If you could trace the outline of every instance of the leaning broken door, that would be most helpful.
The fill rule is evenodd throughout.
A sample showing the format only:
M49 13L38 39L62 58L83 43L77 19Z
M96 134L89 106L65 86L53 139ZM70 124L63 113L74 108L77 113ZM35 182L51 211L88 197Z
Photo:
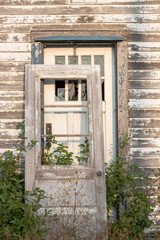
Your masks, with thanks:
M64 219L69 219L70 224L80 231L80 234L92 234L96 232L101 232L106 220L106 201L105 184L104 161L103 136L101 101L101 89L100 70L98 66L71 66L27 65L25 75L26 102L25 111L26 144L32 140L37 140L38 144L33 149L28 149L26 153L25 172L25 178L26 190L31 190L35 187L39 187L45 191L48 198L42 203L44 209L47 208L51 209ZM61 146L66 143L69 152L73 152L73 161L65 163L64 161L57 163L57 159L55 155L60 156L60 151L56 152L56 145ZM86 138L89 142L89 156L85 162L81 156L81 145ZM43 160L46 152L45 146L48 146L48 154L53 153L51 160L50 165L43 165L41 161ZM57 142L48 142L52 134Z

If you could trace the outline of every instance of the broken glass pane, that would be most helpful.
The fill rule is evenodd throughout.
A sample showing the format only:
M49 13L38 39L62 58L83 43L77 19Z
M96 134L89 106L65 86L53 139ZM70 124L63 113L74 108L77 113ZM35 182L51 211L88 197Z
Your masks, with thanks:
M78 80L69 80L68 83L68 100L71 101L78 101Z
M87 101L87 85L86 80L82 80L81 83L81 101Z
M63 80L57 80L59 81L55 81L55 100L58 101L65 101L65 81Z

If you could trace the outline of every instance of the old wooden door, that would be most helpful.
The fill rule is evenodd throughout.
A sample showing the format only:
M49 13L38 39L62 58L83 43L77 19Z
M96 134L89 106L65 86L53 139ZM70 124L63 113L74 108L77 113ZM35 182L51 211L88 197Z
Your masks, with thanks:
M28 149L26 153L25 172L25 176L26 190L30 190L37 186L46 191L47 199L43 201L43 208L49 208L63 218L69 218L69 222L79 231L81 235L87 235L92 234L92 240L96 235L92 233L98 234L102 231L106 221L106 193L105 182L104 159L103 134L102 105L100 69L99 66L63 65L51 66L53 65L26 65L25 79L26 101L25 108L26 144L34 139L39 141L35 148ZM83 141L84 137L88 137L89 141L89 160L80 164L75 160L72 165L56 165L53 158L53 164L47 166L41 164L41 144L46 144L48 131L57 137L58 142L66 142L75 155L79 150L79 144Z

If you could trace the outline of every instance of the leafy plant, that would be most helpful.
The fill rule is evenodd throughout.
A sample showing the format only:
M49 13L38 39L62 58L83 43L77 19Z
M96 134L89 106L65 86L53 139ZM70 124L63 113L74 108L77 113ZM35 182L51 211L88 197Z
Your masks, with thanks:
M69 152L68 149L68 145L65 143L58 143L53 135L49 135L48 134L47 139L45 146L42 148L41 159L41 163L44 165L48 165L52 164L59 165L72 165L74 161L73 156L73 152ZM88 138L85 138L84 143L79 145L81 149L80 154L80 156L76 156L77 159L79 164L88 164L89 158L89 142ZM52 151L51 148L52 144L54 144L54 148Z
M114 162L112 162L106 166L106 175L107 197L107 201L108 219L109 217L109 213L113 207L117 209L117 219L113 222L109 224L109 240L136 240L145 238L144 229L150 227L153 223L150 218L150 214L152 213L156 203L153 202L151 197L155 194L156 190L152 187L157 182L146 176L141 172L139 167L135 164L130 166L129 162L125 159L125 154L124 149L127 144L127 134L124 139L121 143L119 149L119 155Z
M68 146L64 143L59 143L57 148L55 149L53 153L54 153L54 157L56 162L56 165L71 165L73 162L73 152L68 152Z
M58 143L53 135L49 135L48 134L47 139L45 146L42 149L41 159L41 163L44 165L56 164L57 165L71 165L73 162L73 152L69 152L68 149L68 145L67 147L66 143ZM57 145L52 151L50 150L52 145L52 144Z
M79 164L81 165L82 164L88 164L89 160L89 140L86 136L84 142L84 143L79 145L81 149L80 154L80 156L76 156L77 159Z
M46 197L44 191L38 188L36 188L31 192L24 190L24 177L22 169L23 169L23 162L24 158L22 153L26 151L26 148L23 144L16 149L16 154L13 153L13 151L7 151L3 153L0 157L0 239L5 240L26 240L30 239L39 240L45 239L48 233L47 223L46 219L50 217L50 212L46 211L42 215L38 214L41 207L41 201ZM19 135L19 137L23 140L25 139L24 134L25 134L24 129L22 126L23 124L18 125L23 128ZM33 147L36 143L36 141L32 141L27 147Z

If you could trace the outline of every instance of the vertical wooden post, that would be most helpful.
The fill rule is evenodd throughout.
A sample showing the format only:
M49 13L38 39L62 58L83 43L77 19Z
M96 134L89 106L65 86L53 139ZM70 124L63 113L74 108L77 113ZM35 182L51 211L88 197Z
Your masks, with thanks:
M127 132L128 134L128 68L127 64L128 60L128 46L127 42L118 42L117 45L117 84L118 104L118 144L125 135Z

